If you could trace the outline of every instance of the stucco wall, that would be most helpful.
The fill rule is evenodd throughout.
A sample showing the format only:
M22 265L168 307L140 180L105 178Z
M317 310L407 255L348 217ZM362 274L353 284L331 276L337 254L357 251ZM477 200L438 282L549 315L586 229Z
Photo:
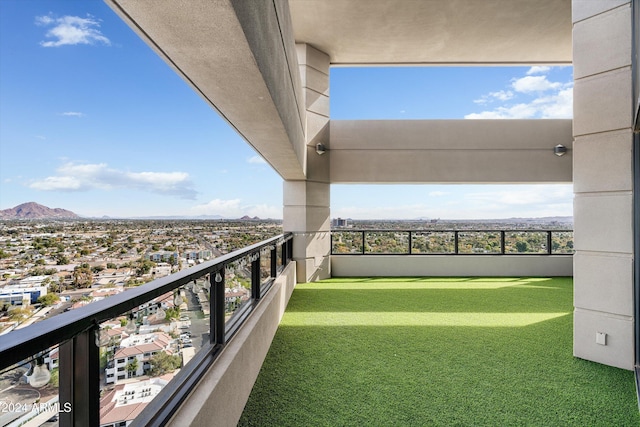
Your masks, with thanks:
M633 242L633 181L632 18L632 8L629 0L596 1L589 0L573 0L574 113L573 128L574 138L574 242L575 246L574 315L574 356L626 369L633 369L634 363L634 299ZM606 343L597 343L596 333L607 334Z
M374 255L370 256L352 255L331 256L331 268L333 277L410 276L497 276L539 276L544 277L573 276L572 255L555 255L551 256L541 255L459 255L455 256L439 255Z
M570 183L572 179L572 150L561 157L554 155L553 148L560 143L571 149L573 144L571 120L332 120L330 126L331 183L542 183L557 182Z

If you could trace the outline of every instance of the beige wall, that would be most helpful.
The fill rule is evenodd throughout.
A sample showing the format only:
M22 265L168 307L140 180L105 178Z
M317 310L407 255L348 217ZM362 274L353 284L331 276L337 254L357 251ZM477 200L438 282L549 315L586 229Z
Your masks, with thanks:
M630 1L616 1L573 0L574 110L573 130L574 138L574 237L576 253L574 257L574 356L627 369L633 369L634 352L633 285L632 130L632 94L631 61L632 22ZM606 345L596 344L596 332L607 333Z
M460 255L456 256L438 255L423 256L419 255L336 255L331 258L332 275L336 277L379 276L447 276L451 277L464 276L538 276L542 277L567 276L572 276L573 272L572 257L568 255L528 255L524 256L514 255Z
M319 143L329 146L329 56L307 44L297 44L296 48L303 96L306 149L306 180L290 180L284 182L283 191L283 231L294 233L294 248L293 259L297 261L298 282L307 282L330 277L330 186L329 182L330 158L328 154L318 155L315 146Z
M272 288L262 300L254 312L231 340L210 369L197 384L191 393L167 425L177 427L190 426L194 427L201 426L231 427L236 426L273 339L296 282L296 262L291 262L277 279Z
M573 144L571 120L369 120L351 121L331 120L331 163L330 174L332 183L525 183L572 182L572 150L561 157L554 155L553 148L559 143L571 149Z

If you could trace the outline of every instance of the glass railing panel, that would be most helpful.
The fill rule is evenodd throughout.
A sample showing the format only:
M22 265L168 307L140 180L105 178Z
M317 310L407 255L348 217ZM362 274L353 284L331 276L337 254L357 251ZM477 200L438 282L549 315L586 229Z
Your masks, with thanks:
M334 231L332 234L332 254L361 254L363 250L362 245L362 232L338 231Z
M405 231L383 231L379 232L375 231L365 231L365 253L372 254L409 254L409 232Z
M271 253L270 246L260 251L260 283L264 284L270 281L272 277L271 272Z
M538 254L544 254L548 253L547 242L548 233L545 231L509 231L505 233L505 254Z
M70 412L72 408L70 402L61 402L59 398L59 348L56 346L29 357L17 364L4 370L0 374L0 426L43 425L57 425L60 412Z
M63 313L60 318L62 323L47 318L41 329L25 328L24 333L7 331L22 322L26 324L39 320L24 308L9 308L6 317L16 319L8 326L4 323L1 331L8 334L0 343L0 425L58 425L57 415L65 423L71 418L63 412L71 412L76 403L60 401L61 397L98 409L95 413L84 410L74 413L82 425L129 425L128 414L137 415L147 422L157 415L165 421L171 412L158 415L149 407L143 410L156 396L165 399L161 406L174 409L188 393L188 384L178 378L172 378L180 370L201 374L208 365L199 363L208 357L215 356L226 343L225 326L237 329L251 312L251 279L255 276L256 295L261 279L268 283L273 270L279 263L283 268L290 259L293 244L285 242L289 234L257 247L262 249L265 275L252 273L252 263L258 267L258 249L225 255L224 259L187 269L170 278L161 278L152 283L124 290L115 286L106 290L87 289L87 294L79 300L78 313ZM220 310L216 312L210 296L218 283ZM93 372L100 373L95 382L84 379ZM214 341L210 325L217 327ZM170 381L176 381L169 390L164 388ZM96 382L101 392L92 394ZM272 264L273 253L281 260ZM29 355L36 349L42 349L37 355ZM75 337L62 343L57 340Z
M135 310L100 324L97 340L99 344L100 364L100 425L119 425L130 422L174 377L209 341L210 332L209 309L209 295L210 283L208 274L198 279L141 305Z
M455 232L422 232L418 231L412 233L412 254L453 254L455 251Z
M501 254L501 233L497 231L462 231L458 233L458 253L463 254Z
M237 261L227 264L225 270L225 321L228 321L236 312L240 311L243 307L251 302L251 272L252 268L250 256L245 256Z
M571 254L575 253L574 244L574 238L573 231L552 231L552 238L551 236L552 252L554 254Z

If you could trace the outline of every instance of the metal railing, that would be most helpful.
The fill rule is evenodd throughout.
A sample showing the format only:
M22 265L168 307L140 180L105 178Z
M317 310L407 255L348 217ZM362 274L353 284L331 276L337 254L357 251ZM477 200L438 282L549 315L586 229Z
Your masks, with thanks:
M331 255L480 255L564 255L573 254L573 230L567 230L332 230L331 235Z
M210 311L208 341L159 393L135 420L134 425L161 425L165 424L203 374L209 368L229 339L240 327L291 259L293 251L292 233L285 233L196 266L68 312L63 313L0 337L0 371L4 372L17 366L29 364L37 366L36 356L58 346L59 353L58 392L59 423L63 426L97 426L101 424L100 416L101 380L105 376L100 365L101 339L101 323L119 316L127 316L132 322L136 310L158 297L175 292L182 286L205 280L209 286L209 297ZM250 282L250 297L229 315L228 299L225 300L225 281L234 279L240 269L249 275L245 283ZM239 269L231 271L231 265Z

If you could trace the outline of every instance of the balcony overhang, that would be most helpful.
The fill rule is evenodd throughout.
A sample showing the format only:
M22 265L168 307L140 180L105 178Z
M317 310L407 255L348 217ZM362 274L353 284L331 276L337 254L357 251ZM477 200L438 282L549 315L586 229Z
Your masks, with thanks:
M460 0L365 0L289 0L294 34L297 42L307 43L328 54L332 64L345 66L457 64L461 65L514 64L569 64L572 60L572 37L571 0L484 0L480 1Z
M124 21L237 131L285 180L305 180L306 147L304 139L303 110L300 80L287 2L240 2L228 0L207 1L105 0Z
M416 65L477 65L570 64L572 57L571 0L486 0L480 1L442 0L297 0L249 1L227 0L208 1L140 0L105 0L118 14L286 180L313 179L308 172L308 150L305 144L308 136L305 99L294 43L306 43L327 54L331 66ZM382 172L370 177L341 176L340 156L332 154L331 181L339 182L390 182L443 182L431 175L408 179L398 176L388 178ZM454 182L514 182L501 174L473 176L462 175ZM553 175L541 180L528 176L518 181L571 181L570 176ZM464 164L474 161L474 155L459 159ZM409 153L401 150L393 154L399 159ZM369 163L378 170L375 165L383 161L383 157ZM440 163L435 151L431 157L433 162ZM367 156L373 159L378 155L374 152ZM514 160L504 156L505 163Z

